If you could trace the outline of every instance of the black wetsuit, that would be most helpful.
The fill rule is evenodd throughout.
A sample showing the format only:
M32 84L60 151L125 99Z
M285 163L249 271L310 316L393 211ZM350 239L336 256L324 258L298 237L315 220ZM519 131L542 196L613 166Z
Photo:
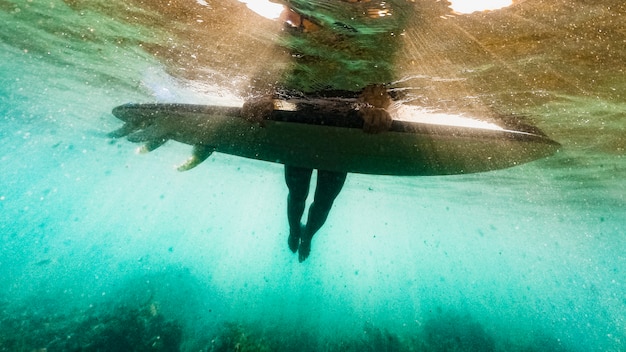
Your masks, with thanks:
M310 252L311 240L313 236L322 226L327 218L333 203L340 192L345 182L347 176L347 172L337 172L322 170L317 170L317 182L315 190L314 199L309 209L306 227L302 228L301 219L304 212L305 204L309 191L311 178L313 169L297 167L285 165L285 179L289 190L288 201L288 219L290 228L289 245L290 249L294 252L299 251L299 259L302 263L308 256Z

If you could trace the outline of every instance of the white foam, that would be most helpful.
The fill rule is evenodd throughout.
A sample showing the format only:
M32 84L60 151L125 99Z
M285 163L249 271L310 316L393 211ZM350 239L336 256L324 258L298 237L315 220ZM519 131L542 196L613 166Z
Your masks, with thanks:
M284 6L282 5L265 0L238 0L245 4L249 9L262 16L269 19L274 20L278 18L284 9Z
M473 0L450 0L451 5L450 6L455 12L460 13L470 13L480 11L495 10L510 6L514 2L511 0L483 0L479 1Z

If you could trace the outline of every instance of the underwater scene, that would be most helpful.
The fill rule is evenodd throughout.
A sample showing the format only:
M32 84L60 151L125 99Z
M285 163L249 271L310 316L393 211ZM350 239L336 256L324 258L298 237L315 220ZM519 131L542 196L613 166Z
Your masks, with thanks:
M626 4L620 0L519 0L494 8L462 11L451 2L435 0L342 1L128 0L0 0L0 351L626 351ZM190 171L175 170L193 153L191 145L170 141L149 153L136 153L140 145L111 134L124 124L111 113L114 107L129 103L175 103L240 106L252 96L285 86L301 92L362 90L372 83L384 83L406 105L436 114L518 118L540 129L561 146L553 155L517 166L485 172L435 176L402 176L349 173L326 221L312 240L310 255L299 258L288 245L288 194L283 165L216 152ZM272 13L277 6L291 8L287 18Z

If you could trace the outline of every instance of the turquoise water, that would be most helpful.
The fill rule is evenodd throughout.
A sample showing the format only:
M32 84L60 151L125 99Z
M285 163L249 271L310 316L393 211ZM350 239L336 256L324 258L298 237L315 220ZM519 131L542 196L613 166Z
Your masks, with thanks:
M284 65L282 54L269 48L276 25L235 3L174 1L157 5L114 1L0 1L0 278L0 350L99 350L130 350L114 343L125 336L135 350L227 351L307 350L402 351L623 351L626 338L626 222L625 93L626 89L626 25L624 4L611 1L525 1L505 10L465 16L425 12L403 38L409 42L396 63L418 104L449 111L498 111L525 115L564 147L555 156L509 169L474 175L417 178L350 175L325 226L314 239L311 257L301 265L287 247L286 194L281 165L217 154L190 172L180 173L171 167L186 160L191 147L171 142L148 155L136 155L132 143L112 140L105 135L122 124L109 113L114 106L129 102L161 102L224 103L240 101L249 77L270 77Z

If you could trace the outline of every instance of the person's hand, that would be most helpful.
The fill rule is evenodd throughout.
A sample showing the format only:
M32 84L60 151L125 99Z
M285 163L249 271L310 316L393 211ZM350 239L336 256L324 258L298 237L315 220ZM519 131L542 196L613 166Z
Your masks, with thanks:
M262 96L264 97L255 98L248 100L243 104L242 109L242 117L246 120L252 123L257 123L264 127L264 120L268 119L274 109L274 102L271 96Z
M361 106L359 108L359 115L364 121L363 131L367 133L380 133L390 129L392 123L392 119L387 109L391 104L391 98L387 92L387 89L382 85L371 85L366 87L365 87L358 99Z
M373 133L371 134L380 133L386 131L390 129L392 123L392 119L388 111L384 109L367 106L359 109L359 116L364 120L363 131L366 133Z

